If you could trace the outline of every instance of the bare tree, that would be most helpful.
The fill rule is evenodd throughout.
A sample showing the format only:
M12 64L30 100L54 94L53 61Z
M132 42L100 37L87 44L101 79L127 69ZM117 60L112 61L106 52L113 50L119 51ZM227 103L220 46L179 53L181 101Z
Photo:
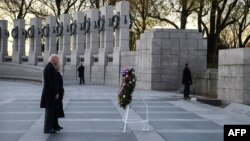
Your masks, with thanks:
M38 0L41 5L42 3L43 7L37 8L39 9L35 8L32 11L32 13L39 15L39 14L42 15L44 11L49 11L45 13L54 15L58 17L59 15L63 14L67 14L72 12L73 11L79 11L84 10L81 8L86 8L86 6L87 0L49 0L51 1L45 0ZM50 10L45 10L48 9Z
M130 0L130 13L132 17L134 26L134 29L137 35L139 35L144 32L152 21L151 19L150 21L150 15L149 17L151 10L152 12L152 1L150 0Z
M179 13L180 17L180 29L186 29L187 21L188 17L198 9L199 5L199 0L169 0L169 2L172 8L172 11L175 12Z
M0 9L1 9L5 12L3 13L8 15L13 19L22 19L26 17L24 16L26 16L28 12L29 14L29 9L31 8L32 4L33 4L37 1L35 0L0 0Z
M250 36L249 32L250 28L249 29L250 23L250 19L249 21L250 15L250 0L244 0L241 7L239 8L244 10L241 12L243 13L242 17L238 20L236 22L236 30L237 28L236 33L238 38L239 46L240 47L245 47L246 45L250 40ZM244 39L244 35L245 33L245 37Z
M90 3L91 7L100 8L100 6L109 5L115 5L116 3L117 2L122 0L90 0Z
M174 21L170 19L171 17L171 9L169 3L165 0L160 0L154 1L156 0L151 0L151 2L153 9L149 14L149 17L153 18L170 25L177 29L179 29L178 25Z
M203 17L207 16L211 7L209 5L209 1L211 0L198 0L198 7L196 13L197 11L197 21L198 31L201 32L205 33L205 30L203 30L203 26L205 26L205 24L202 19Z
M204 24L203 25L204 28L206 32L208 41L207 40L208 50L207 60L209 64L217 64L218 62L218 44L220 37L221 32L227 27L232 24L236 22L241 16L241 14L239 14L237 10L238 10L237 6L238 0L234 0L229 2L228 0L210 0L211 4L210 14L209 23L208 25Z

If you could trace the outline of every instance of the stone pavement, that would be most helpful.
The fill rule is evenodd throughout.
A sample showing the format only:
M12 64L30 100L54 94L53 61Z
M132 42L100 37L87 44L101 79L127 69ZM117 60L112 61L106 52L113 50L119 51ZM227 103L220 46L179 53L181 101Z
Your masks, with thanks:
M59 120L60 125L65 128L55 134L43 134L44 110L39 108L42 86L41 84L28 82L0 80L0 141L89 141L185 141L223 141L223 124L249 124L249 121L244 121L238 118L227 115L222 108L212 106L204 104L191 100L183 100L181 94L173 92L166 92L137 90L134 94L134 99L129 117L138 120L142 120L146 118L145 107L140 97L141 94L145 99L149 107L149 125L150 131L146 132L141 130L144 124L129 124L126 133L122 133L122 118L124 115L124 110L118 107L116 98L118 90L117 87L98 85L77 85L77 83L66 83L65 88L66 91L64 101L64 105L66 117Z

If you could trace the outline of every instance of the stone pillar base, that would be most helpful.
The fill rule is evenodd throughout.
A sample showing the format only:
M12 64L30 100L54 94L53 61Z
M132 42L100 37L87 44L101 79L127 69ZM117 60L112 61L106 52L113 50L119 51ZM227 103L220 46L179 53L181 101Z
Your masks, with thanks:
M28 58L28 63L31 65L36 65L37 63L37 54L34 52L30 52L29 57L28 55L29 60Z
M20 64L21 62L21 54L18 52L13 52L12 58L12 62L15 63Z
M78 66L80 62L80 56L79 58L80 54L78 51L74 50L72 50L71 53L71 65L75 65Z
M3 62L4 62L4 55L1 51L0 53L0 63Z
M45 66L49 61L49 56L50 58L51 52L49 51L44 51L44 58L43 61Z
M58 51L59 61L61 65L64 65L66 62L66 53L63 51Z

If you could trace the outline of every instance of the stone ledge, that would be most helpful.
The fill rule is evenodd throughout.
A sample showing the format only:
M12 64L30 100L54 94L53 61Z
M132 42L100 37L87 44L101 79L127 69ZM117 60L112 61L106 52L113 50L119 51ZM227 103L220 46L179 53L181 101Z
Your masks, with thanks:
M217 99L203 98L197 98L197 101L207 104L215 106L221 106L222 105L222 101Z
M21 80L30 81L42 83L42 78L33 77L21 76L12 76L0 75L0 79L6 79L17 80Z

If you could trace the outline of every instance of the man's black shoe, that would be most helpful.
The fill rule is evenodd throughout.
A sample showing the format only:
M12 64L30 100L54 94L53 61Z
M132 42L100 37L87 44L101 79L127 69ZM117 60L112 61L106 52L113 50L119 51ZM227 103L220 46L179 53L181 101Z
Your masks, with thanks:
M52 134L57 132L55 130L52 130L48 131L44 131L44 133L49 133Z
M56 131L58 131L64 128L60 126L58 126L53 129Z
M53 129L56 131L59 131L61 129L57 127Z

